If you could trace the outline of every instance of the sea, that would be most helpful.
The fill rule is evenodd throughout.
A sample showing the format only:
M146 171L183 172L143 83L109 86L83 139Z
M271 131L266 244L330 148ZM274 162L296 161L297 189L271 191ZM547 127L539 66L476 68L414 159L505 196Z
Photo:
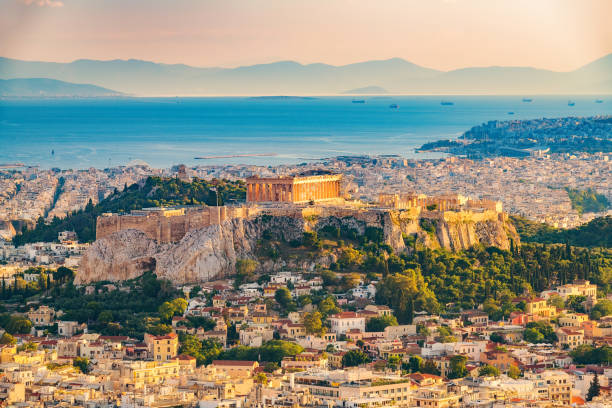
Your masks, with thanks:
M511 120L612 114L612 96L527 96L532 102L524 102L522 96L394 96L376 97L338 96L334 97L238 97L182 98L0 99L0 164L20 163L43 168L79 169L92 167L103 168L144 162L154 167L167 168L175 164L196 165L243 164L266 165L293 164L344 155L398 155L408 158L439 158L438 153L416 153L414 149L425 143L441 139L454 139L473 126L492 120ZM441 105L442 100L453 105Z

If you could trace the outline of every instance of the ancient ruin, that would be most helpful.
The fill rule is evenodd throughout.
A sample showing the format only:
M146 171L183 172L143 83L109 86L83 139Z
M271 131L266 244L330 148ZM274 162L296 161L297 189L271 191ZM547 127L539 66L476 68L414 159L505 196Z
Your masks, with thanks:
M342 175L325 174L323 175L291 176L275 178L263 178L255 176L247 179L247 202L266 202L295 203L320 202L341 199L341 194L340 183Z

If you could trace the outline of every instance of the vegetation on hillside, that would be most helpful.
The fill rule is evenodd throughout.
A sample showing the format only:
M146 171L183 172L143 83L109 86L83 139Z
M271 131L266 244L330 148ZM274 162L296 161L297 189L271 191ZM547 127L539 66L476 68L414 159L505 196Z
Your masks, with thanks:
M599 194L595 191L589 188L585 190L571 189L573 188L565 187L572 204L572 207L580 214L587 212L600 212L604 211L610 207L610 203L604 194Z
M234 201L244 201L246 196L246 186L243 181L214 180L195 179L191 182L187 182L174 178L149 177L141 184L135 184L126 187L121 191L116 191L96 205L89 203L84 209L73 212L63 219L55 217L48 225L42 217L37 220L36 227L30 230L25 228L13 238L13 243L18 246L33 242L52 242L57 240L58 233L62 231L75 231L80 242L91 242L95 240L96 217L104 213L120 213L147 207L188 205L207 205L211 206L220 205ZM216 193L214 189L218 190L218 198Z
M361 282L379 280L375 302L392 307L399 324L410 323L415 312L423 310L433 313L472 308L484 303L491 318L497 320L508 316L519 307L510 301L515 297L526 293L531 294L550 288L554 285L569 283L576 279L588 279L599 285L601 294L609 293L612 280L612 251L605 248L581 248L568 245L527 243L519 246L512 243L510 251L492 247L476 246L465 251L453 252L443 249L433 250L422 246L410 236L404 237L409 250L400 254L394 253L393 249L383 241L382 230L370 227L364 234L340 228L326 227L318 231L306 233L301 241L285 243L271 230L259 241L257 252L261 262L268 258L278 259L305 258L315 260L332 254L336 259L328 269L320 269L315 273L322 277L326 290L338 293L349 291ZM286 304L285 310L294 310L297 301L278 293L278 300Z
M584 247L599 247L612 248L612 216L599 217L594 219L588 223L572 229L563 229L555 228L547 224L535 222L518 216L512 216L511 219L523 242L554 243L569 243L570 245Z

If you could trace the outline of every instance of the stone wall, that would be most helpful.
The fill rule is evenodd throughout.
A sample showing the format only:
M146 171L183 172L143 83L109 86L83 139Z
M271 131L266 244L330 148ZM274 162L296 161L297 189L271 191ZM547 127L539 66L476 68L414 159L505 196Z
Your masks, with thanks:
M113 233L130 229L141 231L149 238L161 243L178 242L190 231L203 228L212 225L217 225L228 219L244 217L248 215L248 209L243 207L233 207L221 206L214 207L183 208L181 212L157 211L136 211L132 214L121 215L117 214L106 214L97 218L96 227L96 240L101 239Z

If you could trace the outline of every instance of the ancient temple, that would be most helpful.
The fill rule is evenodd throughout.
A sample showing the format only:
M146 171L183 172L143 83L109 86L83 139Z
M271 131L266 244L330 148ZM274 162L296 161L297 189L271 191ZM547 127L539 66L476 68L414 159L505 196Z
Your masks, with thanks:
M341 175L329 174L324 175L292 176L273 178L251 177L246 180L247 186L247 202L268 202L291 203L301 203L326 201L338 199L341 195L340 188Z

